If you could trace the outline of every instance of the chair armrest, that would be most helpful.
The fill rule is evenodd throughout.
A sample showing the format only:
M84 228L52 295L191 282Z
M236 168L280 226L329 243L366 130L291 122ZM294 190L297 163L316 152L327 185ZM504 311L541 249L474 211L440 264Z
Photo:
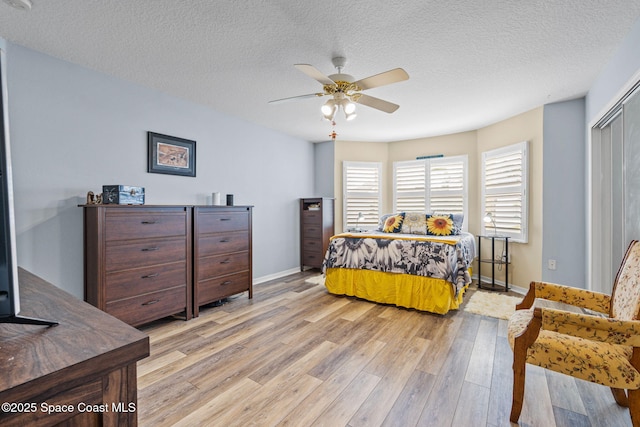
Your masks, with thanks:
M559 302L609 315L611 298L609 295L578 288L557 284L545 282L536 282L534 281L530 283L530 287L522 302L516 306L516 309L529 309L533 304L535 299L538 298Z
M613 344L624 345L636 347L640 347L640 321L636 320L622 320L611 318L605 318L586 314L569 312L567 311L549 308L536 308L534 311L534 317L541 317L542 329L591 340Z

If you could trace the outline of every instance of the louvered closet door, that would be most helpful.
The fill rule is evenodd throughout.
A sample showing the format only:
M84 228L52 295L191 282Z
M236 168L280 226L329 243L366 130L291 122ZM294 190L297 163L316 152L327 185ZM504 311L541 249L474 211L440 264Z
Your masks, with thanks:
M612 285L627 246L631 240L640 238L640 170L637 166L640 162L640 81L612 110L611 109L592 130L591 161L591 183L592 187L591 210L591 230L590 259L599 261L590 263L590 286L592 290L607 293L612 292Z

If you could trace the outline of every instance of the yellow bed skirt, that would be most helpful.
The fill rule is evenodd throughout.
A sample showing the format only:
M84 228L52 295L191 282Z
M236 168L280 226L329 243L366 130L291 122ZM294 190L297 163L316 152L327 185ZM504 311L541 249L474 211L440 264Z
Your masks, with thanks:
M326 273L325 286L331 294L354 296L371 301L431 312L439 314L444 314L453 309L457 309L460 305L468 285L455 295L453 286L446 280L412 275L365 270L337 268L327 268Z

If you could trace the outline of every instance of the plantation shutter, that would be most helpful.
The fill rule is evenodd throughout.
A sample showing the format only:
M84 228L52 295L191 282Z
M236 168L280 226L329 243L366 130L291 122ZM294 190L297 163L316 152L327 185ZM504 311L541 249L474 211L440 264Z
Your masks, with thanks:
M423 160L394 162L394 212L417 212L425 210L426 202L426 162Z
M483 222L483 233L510 236L514 241L527 242L527 142L520 143L483 153L482 175L483 189L482 199L483 213L491 213L496 224Z
M428 163L428 170L429 174L428 179L429 184L428 189L428 199L427 210L431 212L450 213L457 213L466 214L467 186L467 156L447 157L431 159Z
M468 156L463 156L442 157L418 160L394 162L393 167L394 180L393 187L393 212L461 213L466 216L468 212ZM467 229L467 220L462 228Z
M343 162L343 195L344 199L343 216L343 226L345 230L356 227L366 229L373 229L377 226L380 215L380 208L382 203L381 178L381 174L382 164L378 162ZM360 213L363 217L362 221L357 219Z

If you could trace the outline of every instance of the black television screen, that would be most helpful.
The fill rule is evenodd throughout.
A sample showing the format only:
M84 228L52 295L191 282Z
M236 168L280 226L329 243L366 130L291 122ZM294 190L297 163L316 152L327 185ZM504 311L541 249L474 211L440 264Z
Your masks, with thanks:
M20 311L18 289L15 236L13 201L13 194L9 140L6 71L6 62L5 53L0 47L0 172L0 234L1 238L0 245L0 318L13 317Z

